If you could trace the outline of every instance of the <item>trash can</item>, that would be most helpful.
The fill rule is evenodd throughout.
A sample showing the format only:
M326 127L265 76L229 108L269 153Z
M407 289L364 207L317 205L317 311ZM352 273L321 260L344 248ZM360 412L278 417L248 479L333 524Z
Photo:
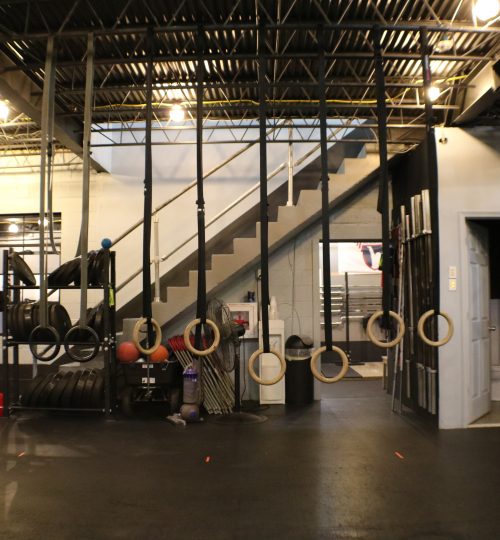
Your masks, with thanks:
M286 372L285 377L285 403L292 405L306 405L312 403L314 398L314 381L310 366L311 350L313 343L311 338L304 336L292 335L286 340L285 345Z

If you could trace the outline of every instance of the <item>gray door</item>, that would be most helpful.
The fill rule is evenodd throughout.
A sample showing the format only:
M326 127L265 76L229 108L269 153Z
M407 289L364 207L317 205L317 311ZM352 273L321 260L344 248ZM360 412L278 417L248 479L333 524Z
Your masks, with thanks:
M469 362L468 393L469 402L467 422L471 423L489 412L491 406L490 391L490 346L489 323L489 304L490 300L489 277L488 232L486 228L476 223L468 222L467 239L468 258L469 266L468 270L469 278L468 282L469 295L468 316L470 335Z

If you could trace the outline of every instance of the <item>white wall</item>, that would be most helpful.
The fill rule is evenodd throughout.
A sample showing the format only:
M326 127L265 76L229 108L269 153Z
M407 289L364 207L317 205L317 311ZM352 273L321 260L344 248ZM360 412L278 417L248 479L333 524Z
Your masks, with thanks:
M440 407L439 422L440 428L457 428L466 427L465 412L467 404L470 365L469 344L464 342L463 338L468 320L468 292L463 277L463 265L467 263L467 258L465 241L466 217L500 217L500 133L498 129L481 127L467 130L452 128L439 130L437 139L447 138L446 145L437 141L439 181L440 270L441 309L450 314L455 324L455 333L451 341L440 349L439 374ZM448 270L451 265L458 268L457 291L448 291ZM440 321L440 336L446 331L443 321Z
M270 256L269 263L270 295L276 296L280 318L285 320L285 339L293 334L307 335L313 338L315 346L319 346L321 338L320 329L319 264L319 242L322 235L320 222L284 245ZM339 211L333 213L331 218L330 235L332 240L353 240L376 239L381 237L381 219L377 209L378 188L373 188ZM219 291L217 296L227 302L245 302L247 291L259 291L255 268L251 268L242 276ZM168 336L181 334L192 316L191 313L176 321L174 325L168 327ZM247 391L245 398L258 399L258 386L246 377ZM245 344L243 357L247 359L257 347L257 340ZM319 399L321 383L316 381L315 396Z

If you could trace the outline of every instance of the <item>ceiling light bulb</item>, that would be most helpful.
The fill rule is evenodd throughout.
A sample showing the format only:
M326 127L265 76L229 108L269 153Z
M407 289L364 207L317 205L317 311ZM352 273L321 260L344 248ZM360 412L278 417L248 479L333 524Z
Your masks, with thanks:
M428 88L428 95L430 99L432 102L436 101L439 97L441 93L440 89L438 87L432 86Z
M19 226L15 223L10 223L8 227L8 232L11 233L18 233L19 231Z
M439 40L434 47L435 51L438 53L444 53L450 51L453 47L454 42L451 36L446 36Z
M0 101L0 120L5 121L3 122L7 121L9 113L9 108L6 102L2 101Z
M474 14L478 19L482 21L486 21L495 17L499 14L500 10L500 0L476 0L473 9Z
M185 112L183 108L179 105L173 105L170 110L169 114L170 118L171 121L176 122L181 122L184 120L185 116Z

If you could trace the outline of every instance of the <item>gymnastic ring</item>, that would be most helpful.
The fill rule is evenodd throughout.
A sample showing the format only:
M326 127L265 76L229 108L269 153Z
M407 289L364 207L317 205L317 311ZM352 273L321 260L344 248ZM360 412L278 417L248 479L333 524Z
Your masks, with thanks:
M100 341L98 335L94 329L88 326L79 327L78 325L69 329L64 338L64 348L69 357L76 361L83 363L90 361L96 357L100 349ZM80 355L75 353L75 345L71 343L70 335L80 330L83 333L88 333L91 338L92 343L88 344L93 348L86 354ZM83 341L78 336L78 341ZM72 344L74 348L71 348ZM81 345L77 345L78 348Z
M339 381L345 376L348 371L349 367L349 361L347 356L345 352L340 348L336 346L332 346L331 351L335 352L341 357L342 363L342 367L340 371L336 376L332 377L326 377L317 366L317 361L321 356L322 353L328 350L326 346L322 346L314 351L311 358L310 362L310 366L313 376L318 380L324 383L334 383Z
M270 353L277 357L280 362L280 371L278 375L271 380L265 381L258 376L255 372L254 368L254 364L256 360L260 355L264 353L264 349L261 347L250 356L248 363L248 372L250 376L256 383L261 385L268 386L275 384L281 380L285 374L286 370L286 364L280 352L275 349L271 348L269 352Z
M220 342L220 333L219 329L215 323L211 319L206 319L205 322L208 326L210 326L214 334L213 342L210 347L204 350L198 350L191 344L190 335L192 328L201 323L201 319L197 318L190 322L185 328L183 337L186 348L193 354L197 356L207 356L214 352L217 348Z
M442 316L447 321L448 325L448 331L446 335L443 339L435 341L430 340L424 333L424 325L428 318L434 315L436 310L432 309L424 313L420 318L418 322L417 328L418 334L423 341L430 346L435 347L439 347L444 345L449 342L454 332L454 327L453 322L451 318L447 313L441 311L437 314Z
M148 318L143 317L136 322L133 331L132 336L132 340L137 349L144 355L149 355L155 352L159 347L161 343L162 335L161 328L158 323L155 319L151 318L149 320L155 329L155 341L152 347L146 349L140 345L140 341L145 338L141 339L139 335L142 326L148 323Z
M368 322L366 330L368 336L371 342L376 345L383 348L390 348L398 344L401 340L404 335L405 331L405 325L403 320L401 316L397 313L393 311L389 311L389 315L393 318L398 322L398 332L395 338L391 341L387 342L383 342L379 340L374 336L372 328L375 321L385 313L381 309L372 314Z
M59 334L56 329L52 326L44 326L38 325L30 332L28 340L30 350L32 354L36 359L41 361L48 362L54 359L59 353L61 345L60 344L60 338ZM47 331L51 333L55 338L54 349L48 356L43 356L43 354L39 354L36 349L37 343L36 344L36 334L41 331ZM41 343L44 344L50 345L50 343Z

